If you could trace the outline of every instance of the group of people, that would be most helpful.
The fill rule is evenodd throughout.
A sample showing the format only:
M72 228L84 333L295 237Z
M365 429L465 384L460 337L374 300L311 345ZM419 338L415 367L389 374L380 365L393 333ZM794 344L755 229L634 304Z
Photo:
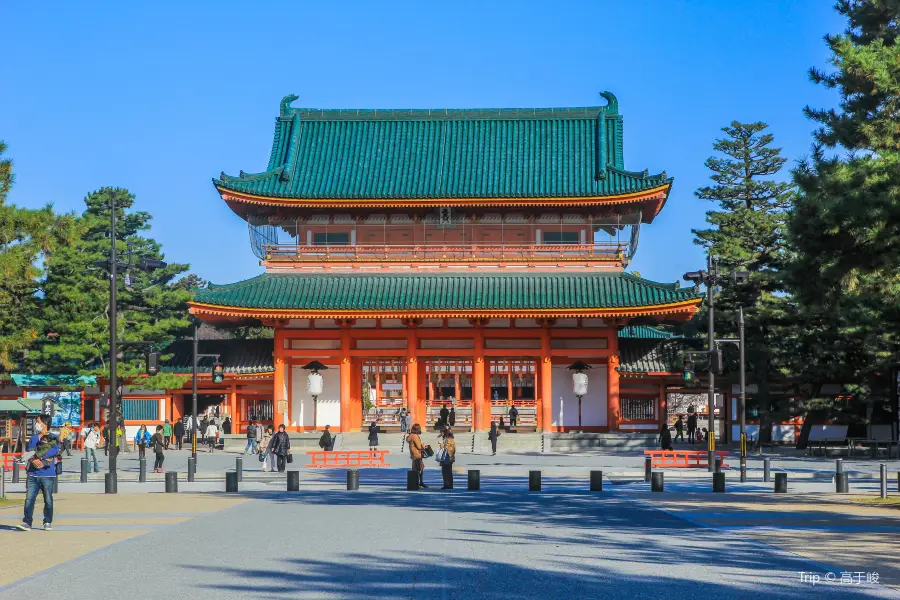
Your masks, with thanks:
M271 425L266 426L251 419L247 427L247 443L244 450L244 454L256 454L263 465L263 472L285 472L287 463L291 462L291 445L290 438L283 425L279 425L277 433ZM330 434L326 426L326 433Z
M421 438L422 432L421 426L416 423L410 428L410 432L406 439L412 464L412 470L418 472L418 487L421 489L429 487L424 483L424 459L434 454L431 447L424 444ZM441 466L443 485L442 490L453 489L452 466L455 461L456 447L454 435L449 426L442 429L439 436L439 449L436 456Z
M686 424L687 436L685 439L685 422L682 415L679 415L674 425L676 435L673 441L668 424L663 425L660 431L659 440L661 449L666 450L672 450L674 442L680 440L692 444L696 443L701 444L708 440L708 428L698 428L697 414L693 413L689 413Z

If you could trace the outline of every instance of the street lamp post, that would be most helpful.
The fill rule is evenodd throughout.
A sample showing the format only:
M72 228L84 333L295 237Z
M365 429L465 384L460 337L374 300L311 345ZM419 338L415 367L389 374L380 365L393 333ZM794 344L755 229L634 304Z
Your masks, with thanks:
M199 353L199 329L201 321L195 317L190 317L193 325L192 378L192 402L191 425L191 442L192 456L196 466L197 454L197 446L198 430L199 424L197 403L198 399L198 361L202 358L214 358L216 362L213 368L213 376L215 377L216 370L219 365L220 354L207 353L203 354Z

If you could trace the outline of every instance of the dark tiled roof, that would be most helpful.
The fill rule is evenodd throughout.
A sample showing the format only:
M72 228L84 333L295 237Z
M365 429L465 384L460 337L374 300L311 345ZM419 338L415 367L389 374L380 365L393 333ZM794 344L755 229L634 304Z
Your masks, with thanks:
M239 374L252 374L274 371L274 361L273 357L274 341L270 339L230 340L199 340L199 354L220 354L226 373ZM180 340L171 344L164 352L173 356L163 364L163 371L175 373L192 373L193 340ZM203 359L199 364L199 369L209 371L212 364L211 359Z
M267 170L259 174L222 175L213 182L222 189L264 197L303 199L419 199L513 198L564 198L599 197L641 192L670 184L672 180L663 173L656 175L624 170L621 116L614 95L605 92L609 105L585 108L434 110L321 110L289 107L296 95L283 99L281 115L276 121L273 145Z
M650 326L627 326L619 330L618 335L619 339L670 339L679 337L670 332Z
M286 274L267 273L248 280L226 285L214 285L195 291L194 303L226 307L318 311L327 310L416 311L536 310L555 309L565 310L642 307L670 304L698 299L700 295L691 288L679 288L674 284L662 284L621 273L528 274L439 274L417 275L395 274Z
M623 373L642 373L681 372L683 366L681 361L684 348L682 342L675 340L619 339L620 364L617 370Z

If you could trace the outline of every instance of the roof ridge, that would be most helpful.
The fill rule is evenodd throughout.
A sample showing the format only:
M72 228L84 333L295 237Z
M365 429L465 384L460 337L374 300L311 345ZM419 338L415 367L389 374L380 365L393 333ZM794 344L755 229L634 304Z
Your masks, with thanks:
M607 106L581 106L579 107L568 107L452 108L396 108L374 109L298 108L291 108L289 114L310 121L383 121L428 120L498 120L531 119L596 119L600 113L615 117L616 113L610 113Z

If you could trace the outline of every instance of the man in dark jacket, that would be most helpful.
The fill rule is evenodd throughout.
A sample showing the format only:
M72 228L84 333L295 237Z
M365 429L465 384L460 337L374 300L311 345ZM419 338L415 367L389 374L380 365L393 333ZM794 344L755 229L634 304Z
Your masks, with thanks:
M511 428L515 428L517 424L518 415L518 411L515 406L511 406L508 413Z
M326 425L324 432L320 438L319 442L319 446L325 451L332 451L334 447L334 439L330 432L330 425Z
M439 413L439 422L445 426L448 422L449 415L449 411L446 406L443 406ZM444 429L441 426L440 429Z
M695 439L695 433L697 426L697 417L695 413L692 413L688 415L687 423L688 439L689 443L693 444Z
M181 451L183 444L183 440L185 433L185 428L183 420L180 419L175 422L173 430L176 444L177 444L177 449Z
M278 430L269 442L268 451L272 453L276 456L278 472L283 473L286 469L286 464L287 458L290 453L291 446L289 437L285 430L285 425L279 425Z

